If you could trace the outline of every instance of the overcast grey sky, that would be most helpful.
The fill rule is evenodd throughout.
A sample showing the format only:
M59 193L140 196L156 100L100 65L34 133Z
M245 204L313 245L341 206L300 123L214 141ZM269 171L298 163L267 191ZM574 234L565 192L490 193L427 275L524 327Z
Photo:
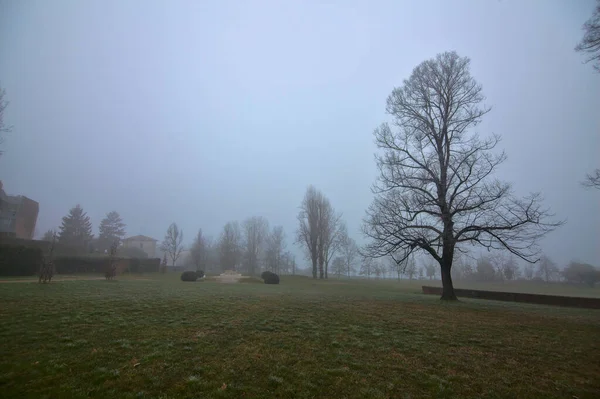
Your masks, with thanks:
M23 194L40 202L39 233L57 226L70 208L79 202L92 218L95 229L107 211L118 210L127 224L128 234L145 234L161 240L170 221L181 225L189 242L199 227L216 238L225 222L259 214L284 227L291 247L299 203L308 184L317 185L343 214L351 232L360 241L360 222L371 199L370 187L376 176L372 130L385 120L385 98L420 62L450 49L472 59L472 74L482 85L492 110L477 131L501 134L508 159L497 175L513 183L517 192L542 191L547 204L568 223L543 241L545 251L562 265L572 258L598 265L600 261L600 192L586 191L578 183L586 173L600 166L600 77L573 48L582 36L581 25L592 15L594 0L348 1L124 1L0 0L0 82L10 101L5 120L15 128L6 139L0 163L0 177L8 194Z

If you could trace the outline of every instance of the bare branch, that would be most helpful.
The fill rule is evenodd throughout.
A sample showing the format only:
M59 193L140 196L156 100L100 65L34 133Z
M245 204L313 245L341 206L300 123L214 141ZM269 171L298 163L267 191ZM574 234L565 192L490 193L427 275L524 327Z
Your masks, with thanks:
M586 176L585 180L581 183L583 187L590 188L600 189L600 169L596 169L593 173L588 173Z
M585 32L583 38L575 48L576 51L588 54L588 57L584 63L592 63L594 69L598 72L600 72L600 0L598 0L594 11L590 19L585 22L582 28Z

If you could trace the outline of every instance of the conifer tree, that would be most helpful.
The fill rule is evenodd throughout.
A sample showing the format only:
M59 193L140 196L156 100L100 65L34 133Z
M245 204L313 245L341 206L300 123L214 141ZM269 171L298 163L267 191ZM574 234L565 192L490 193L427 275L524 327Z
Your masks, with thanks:
M63 218L59 233L59 243L86 249L93 237L92 230L92 224L89 216L84 212L82 207L79 204L69 210L69 214Z

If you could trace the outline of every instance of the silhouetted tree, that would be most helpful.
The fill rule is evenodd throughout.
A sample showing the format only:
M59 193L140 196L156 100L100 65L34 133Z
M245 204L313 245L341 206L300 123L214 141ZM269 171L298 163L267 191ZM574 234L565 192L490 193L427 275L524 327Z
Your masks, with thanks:
M295 270L295 258L290 251L287 251L282 254L280 266L279 265L280 274L294 274Z
M552 281L559 276L559 269L556 264L556 263L546 256L542 256L538 265L537 273L536 273L538 277L542 278L544 281L548 282Z
M174 266L181 254L184 248L182 243L183 239L183 231L179 229L178 225L172 222L168 229L164 239L161 245L161 249L166 255L167 253L172 262L172 266Z
M209 259L209 249L210 245L207 239L203 234L202 229L199 230L190 250L191 262L193 263L197 270L207 270L208 263Z
M344 261L345 273L348 277L355 271L355 264L359 254L357 245L354 239L350 238L346 232L342 231L340 238L340 249L341 257Z
M586 63L591 62L596 71L600 72L600 0L597 0L597 4L591 17L583 24L584 35L581 41L574 49L579 52L587 53L588 57Z
M338 278L339 278L344 274L346 274L346 266L345 259L341 256L337 256L339 257L334 258L332 262L332 271L334 275Z
M528 280L534 279L533 278L535 272L535 268L534 265L530 263L526 263L523 267L524 277Z
M319 210L320 204L323 200L323 194L312 185L308 187L300 207L300 211L298 215L299 227L297 231L296 243L304 247L312 264L312 272L313 278L317 279L317 272L319 257L319 225L320 221Z
M505 279L510 281L515 279L519 277L519 268L517 262L513 256L509 256L507 257L503 257L502 262L502 274Z
M48 241L51 243L49 248L48 253L43 255L39 275L39 283L43 283L50 282L55 272L54 258L53 254L57 237L57 233L53 231L52 237Z
M600 281L600 270L592 265L575 262L571 262L563 271L563 275L566 281L570 283L582 283L586 284L591 287L594 287L595 284Z
M72 208L71 208L68 215L62 218L62 223L59 230L58 241L62 244L66 244L70 246L86 249L93 237L92 230L92 224L89 217L83 210L83 209L79 204Z
M366 257L362 259L362 261L361 266L359 270L359 275L364 276L365 276L369 279L372 274L374 273L374 270L377 266L375 260L372 258Z
M117 239L110 245L109 252L109 263L105 273L105 277L107 280L111 280L116 277L117 263L117 250L119 246L119 240Z
M341 215L336 213L329 201L322 193L313 186L309 186L300 207L300 211L298 215L299 226L296 236L296 242L302 246L312 263L313 269L313 278L317 278L317 269L320 278L325 278L329 262L336 252L339 247L340 229L342 225L341 220Z
M110 250L115 242L117 242L117 248L120 244L125 236L125 228L126 226L118 212L114 211L110 211L102 220L99 227L98 246L100 251Z
M270 234L268 235L266 243L265 262L266 269L274 273L280 274L283 261L284 250L286 245L285 240L285 234L282 226L274 226Z
M431 280L433 280L435 278L436 274L436 269L434 264L432 263L428 263L424 265L426 276Z
M164 253L161 263L160 268L160 272L164 274L167 270L167 255L168 254Z
M371 240L364 251L368 256L379 257L391 255L401 261L417 250L428 254L439 264L443 286L442 299L456 300L451 275L452 262L457 245L478 244L490 249L505 249L527 261L535 261L539 252L536 244L541 237L562 223L548 221L549 212L541 206L540 194L533 194L520 200L513 195L509 184L491 178L493 172L506 158L503 152L496 155L491 153L501 139L497 136L481 140L476 134L469 134L469 129L479 124L482 118L491 109L481 105L484 99L481 86L471 77L468 58L460 57L454 52L446 52L417 66L402 86L394 89L387 101L387 112L391 115L398 130L394 132L388 124L384 124L373 133L380 152L375 155L380 176L373 188L375 198L367 213L363 231Z
M243 236L245 246L244 257L244 261L247 272L251 275L255 275L260 267L259 263L264 251L269 232L268 231L268 221L263 217L254 216L244 221L243 226Z
M318 245L319 251L319 266L320 278L328 278L328 269L330 261L334 255L338 252L341 244L341 238L345 234L346 228L341 219L341 214L337 214L328 199L324 198L320 205L320 228Z
M478 281L492 281L496 279L496 269L493 264L489 257L481 257L477 260L476 269L476 276L475 276Z
M407 276L409 280L411 280L416 276L417 272L417 268L416 263L413 256L406 258L406 266L404 272ZM434 272L435 274L435 269Z
M242 237L238 222L235 221L226 223L221 234L219 242L219 259L222 270L236 270L236 269L240 262L242 249Z

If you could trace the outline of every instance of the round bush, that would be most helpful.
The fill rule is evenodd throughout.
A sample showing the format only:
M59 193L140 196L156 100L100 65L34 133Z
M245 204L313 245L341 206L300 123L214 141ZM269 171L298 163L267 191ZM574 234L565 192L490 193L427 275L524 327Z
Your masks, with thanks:
M270 272L268 272L263 279L265 284L279 284L279 277L277 274Z
M204 277L205 276L204 271L200 270L197 270L196 273L198 279L200 279Z
M186 271L181 274L181 280L184 281L196 281L198 277L196 272L194 271Z
M270 271L266 271L262 272L260 277L264 280L268 276L272 274L275 274Z

